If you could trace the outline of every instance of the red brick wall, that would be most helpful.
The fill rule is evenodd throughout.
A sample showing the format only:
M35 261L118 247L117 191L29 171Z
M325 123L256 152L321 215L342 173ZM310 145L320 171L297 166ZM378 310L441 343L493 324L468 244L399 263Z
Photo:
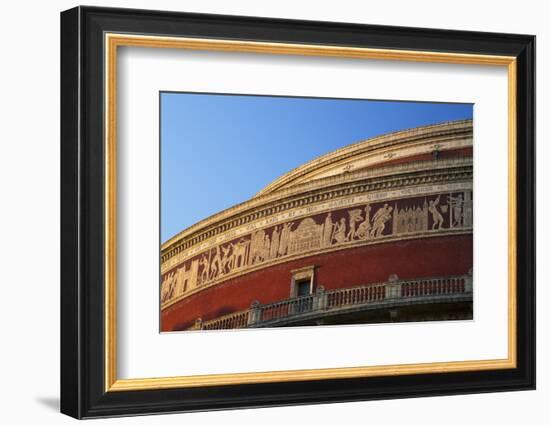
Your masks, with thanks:
M313 265L317 266L315 274L315 285L323 285L327 290L331 289L387 281L389 274L396 274L402 279L422 277L464 274L472 267L473 261L472 236L468 235L436 237L378 244L327 253L287 262L250 273L227 281L200 292L169 307L161 313L161 327L163 331L186 329L193 324L196 318L200 317L205 321L233 312L248 309L252 301L257 300L264 304L289 298L290 292L291 270Z

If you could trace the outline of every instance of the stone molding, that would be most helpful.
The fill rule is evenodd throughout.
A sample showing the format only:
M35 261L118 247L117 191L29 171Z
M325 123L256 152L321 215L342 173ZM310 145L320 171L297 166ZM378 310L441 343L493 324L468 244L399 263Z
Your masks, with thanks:
M355 161L366 154L373 154L378 158L378 162L383 162L393 158L390 154L402 151L412 146L425 145L432 145L437 149L445 149L468 146L472 146L472 137L473 133L472 120L461 120L416 128L395 132L354 143L321 156L294 169L275 180L255 195L262 196L303 181L336 168L344 168L343 173L350 160ZM411 153L420 151L416 150ZM460 141L464 143L456 143Z
M409 148L411 139L417 142L412 145L424 144L439 149L442 144L449 144L449 148L472 145L472 120L465 120L417 128L369 139L365 141L350 145L313 160L280 177L274 183L281 179L295 179L309 169L314 170L325 169L335 163L348 160L356 155L364 155L367 151L382 157ZM255 207L259 203L271 202L292 195L295 191L296 184L286 188L278 187L277 191L269 189L270 184L248 201L239 204L211 216L194 224L171 238L163 244L163 250L167 247L175 244L215 222L226 219L228 215L237 214L243 211ZM441 135L446 135L445 142L441 139ZM385 146L392 146L391 153ZM426 135L439 136L440 139L428 136ZM308 187L300 185L302 191ZM463 138L468 139L465 144ZM325 185L331 182L325 181Z
M366 170L320 179L297 186L260 198L255 198L214 215L192 226L162 245L161 250L161 262L166 270L165 263L173 257L195 245L204 242L217 235L243 225L249 225L259 219L283 211L329 199L333 199L359 192L382 190L392 187L447 181L472 179L472 158L461 159L425 161L414 163L408 163L371 170Z
M314 213L327 212L340 207L357 205L365 202L384 201L391 201L414 195L426 195L450 192L460 190L471 190L472 186L471 182L460 180L455 182L451 179L445 179L443 184L419 185L400 190L401 185L393 185L384 187L379 191L366 191L359 188L350 188L340 189L340 196L329 196L318 201L314 204L305 202L292 209L281 208L281 211L270 216L261 217L252 222L248 222L238 227L224 233L215 238L213 237L199 244L187 248L176 256L163 261L160 269L163 274L189 258L198 254L216 245L265 227L287 220L301 218Z
M354 195L338 201L328 201L315 207L307 206L289 216L287 212L274 222L271 217L258 226L242 228L245 233L224 235L226 240L214 240L195 250L188 250L185 257L165 271L161 289L162 309L180 300L230 279L264 268L306 257L359 246L417 238L471 233L473 222L472 183L463 181L441 185L429 185Z

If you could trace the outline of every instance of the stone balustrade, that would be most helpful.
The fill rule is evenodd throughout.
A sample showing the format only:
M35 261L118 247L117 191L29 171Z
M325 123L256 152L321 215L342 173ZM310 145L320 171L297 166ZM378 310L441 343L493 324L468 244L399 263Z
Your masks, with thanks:
M319 317L330 313L332 314L365 308L388 307L392 305L408 305L430 301L443 301L452 299L459 295L472 295L472 277L469 273L465 275L404 280L393 276L386 282L325 291L323 287L319 287L314 294L292 298L278 302L262 305L256 301L252 303L250 309L226 315L203 323L200 317L191 329L214 330L278 326L286 322L297 321L301 319Z

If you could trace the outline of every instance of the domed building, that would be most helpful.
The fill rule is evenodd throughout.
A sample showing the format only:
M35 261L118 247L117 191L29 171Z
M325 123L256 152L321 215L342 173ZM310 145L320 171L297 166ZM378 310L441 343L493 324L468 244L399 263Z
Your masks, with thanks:
M365 140L336 150L304 164L275 180L249 200L207 218L186 229L161 246L161 331L224 329L461 319L472 319L473 209L472 185L473 169L472 120L462 120L401 131Z

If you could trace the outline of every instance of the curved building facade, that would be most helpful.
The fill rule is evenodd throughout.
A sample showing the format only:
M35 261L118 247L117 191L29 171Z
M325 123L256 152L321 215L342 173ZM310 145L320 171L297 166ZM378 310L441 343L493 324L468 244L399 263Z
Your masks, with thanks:
M473 211L472 181L473 169L472 120L464 120L406 130L355 143L310 161L278 178L249 200L198 222L164 243L161 248L161 331L283 326L461 319L472 319Z

